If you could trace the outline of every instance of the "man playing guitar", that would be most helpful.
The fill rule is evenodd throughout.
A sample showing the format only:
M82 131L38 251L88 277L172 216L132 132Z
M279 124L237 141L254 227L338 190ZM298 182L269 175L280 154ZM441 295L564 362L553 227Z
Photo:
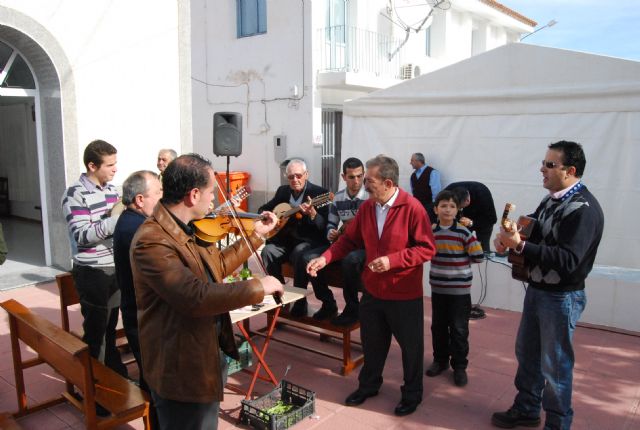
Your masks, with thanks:
M570 429L574 411L571 406L573 369L574 365L573 334L578 320L586 304L585 280L592 268L603 232L604 218L600 205L581 180L586 164L586 159L581 145L574 142L560 141L550 145L541 166L543 187L549 191L532 216L536 221L534 230L525 241L516 229L501 229L494 242L497 253L510 249L522 255L529 269L527 290L525 295L522 316L516 342L516 355L518 362L515 384L518 392L512 405L507 411L493 413L492 424L502 428L513 428L517 426L538 426L542 407L546 411L545 428Z
M304 253L311 249L328 245L325 231L328 214L328 207L315 208L311 203L312 199L327 193L327 190L308 181L308 173L306 163L300 159L291 159L286 168L286 176L289 184L278 187L274 197L260 208L257 212L274 211L277 205L285 203L293 207L299 207L300 219L292 217L281 231L268 240L261 254L268 273L284 283L281 266L285 261L289 261L294 269L294 287L306 289L309 279L306 270L306 263L302 258ZM295 302L290 314L298 317L307 315L307 305L306 298ZM324 299L320 313L331 309L338 310L332 295ZM323 287L328 290L326 283Z

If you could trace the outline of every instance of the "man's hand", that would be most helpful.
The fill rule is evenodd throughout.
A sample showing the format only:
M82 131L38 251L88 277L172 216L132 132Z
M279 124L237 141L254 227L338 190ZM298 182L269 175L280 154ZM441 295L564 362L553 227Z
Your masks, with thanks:
M272 212L266 211L261 214L264 218L264 219L255 222L254 227L254 231L260 236L264 236L275 228L277 224L278 220L277 216Z
M119 200L112 208L110 214L111 217L119 217L126 208L126 207L122 202L122 200Z
M259 279L261 283L264 290L264 296L270 295L274 295L275 294L281 296L284 292L283 286L278 279L272 276L266 276Z
M312 200L312 199L309 195L307 198L307 202L301 204L300 207L300 211L305 215L309 216L311 220L314 220L317 214L315 207L311 204Z
M316 277L317 276L317 272L326 266L327 262L326 263L326 258L322 256L316 258L311 260L308 264L306 269L308 274L312 276L312 277Z
M373 260L368 264L368 268L373 272L376 273L380 273L388 271L390 268L390 264L388 256L383 256L377 258Z
M339 231L335 229L331 229L328 234L327 237L330 242L334 242L339 236L340 235Z
M521 241L521 239L517 229L509 230L505 230L504 227L500 227L500 232L496 235L496 239L494 240L494 244L498 253L502 253L506 251L506 249L515 249Z
M466 217L461 217L459 220L460 224L461 224L466 227L470 227L473 225L473 221L470 218Z

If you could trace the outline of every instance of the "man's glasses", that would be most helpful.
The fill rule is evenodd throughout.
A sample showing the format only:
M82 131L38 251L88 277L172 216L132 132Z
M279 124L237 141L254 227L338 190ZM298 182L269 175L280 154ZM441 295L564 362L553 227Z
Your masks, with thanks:
M562 165L562 164L551 161L542 160L542 166L547 168L548 169L553 169L557 167L561 167Z
M299 173L291 174L287 176L288 180L300 179L307 173L305 172L303 173Z

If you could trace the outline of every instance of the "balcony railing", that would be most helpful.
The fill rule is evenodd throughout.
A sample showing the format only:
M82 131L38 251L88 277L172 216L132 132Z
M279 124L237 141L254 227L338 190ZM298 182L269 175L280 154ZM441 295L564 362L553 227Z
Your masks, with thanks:
M320 71L336 71L369 73L379 77L401 79L402 51L398 52L390 61L389 54L395 51L402 41L392 37L367 30L346 26L334 26L320 29L317 36L321 46L321 58Z

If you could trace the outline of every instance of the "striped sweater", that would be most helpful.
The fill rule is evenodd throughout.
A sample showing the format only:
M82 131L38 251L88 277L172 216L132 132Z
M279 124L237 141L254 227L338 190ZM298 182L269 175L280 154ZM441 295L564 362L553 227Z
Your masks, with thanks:
M344 223L352 220L355 216L361 204L369 198L369 195L366 191L364 186L362 186L358 193L353 198L349 197L346 188L338 191L335 195L332 203L329 208L328 222L327 223L326 231L327 237L332 228L337 230L341 222Z
M482 248L475 235L461 224L457 223L447 228L436 224L433 230L436 247L436 255L431 259L430 282L433 293L456 295L469 294L472 281L471 263L480 263L484 257Z
M112 236L118 219L109 217L112 208L119 199L119 195L115 186L108 184L103 188L96 185L89 180L86 174L82 174L79 180L68 188L62 198L62 208L68 228L74 264L106 267L114 265Z

